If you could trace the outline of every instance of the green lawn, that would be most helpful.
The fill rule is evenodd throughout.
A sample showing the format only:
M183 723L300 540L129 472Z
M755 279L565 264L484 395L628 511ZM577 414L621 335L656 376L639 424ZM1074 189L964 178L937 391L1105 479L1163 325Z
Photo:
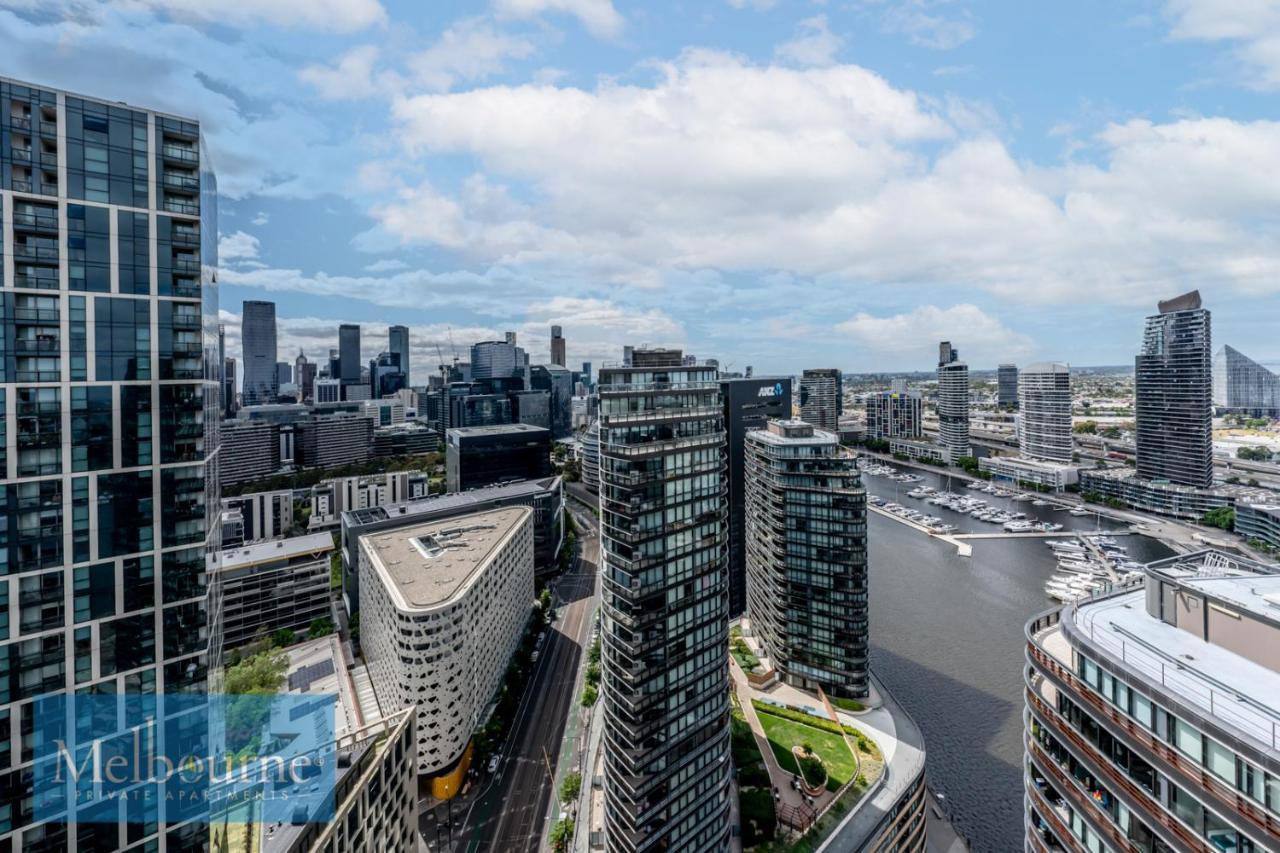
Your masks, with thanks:
M807 742L823 761L828 771L827 789L835 791L852 779L856 770L855 760L843 738L839 735L762 712L758 716L780 767L795 774L798 770L791 748Z
M829 697L832 704L836 707L847 712L854 713L865 710L865 706L861 703L852 699L837 697Z

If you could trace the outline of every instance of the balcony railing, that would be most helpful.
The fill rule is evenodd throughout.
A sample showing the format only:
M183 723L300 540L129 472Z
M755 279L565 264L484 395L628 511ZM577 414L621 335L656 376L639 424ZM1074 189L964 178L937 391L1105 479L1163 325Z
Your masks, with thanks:
M13 179L11 182L11 187L13 191L27 193L33 193L33 186L30 181Z
M10 124L12 128L22 130L30 130L31 126L31 120L29 116L25 116L11 115Z
M184 163L197 163L199 158L197 150L174 145L167 144L162 146L162 154L163 158Z
M164 202L163 206L166 211L187 215L199 215L199 207L198 203L190 202L167 198Z
M43 247L23 245L15 245L13 254L16 261L25 262L55 262L59 260L59 250L55 247Z
M163 175L163 185L166 189L192 193L198 193L200 184L199 177L169 173Z
M16 230L30 230L57 233L59 229L58 217L56 211L43 212L14 211L13 216L13 222Z
M28 148L11 147L11 156L14 161L29 163L32 159L32 149Z

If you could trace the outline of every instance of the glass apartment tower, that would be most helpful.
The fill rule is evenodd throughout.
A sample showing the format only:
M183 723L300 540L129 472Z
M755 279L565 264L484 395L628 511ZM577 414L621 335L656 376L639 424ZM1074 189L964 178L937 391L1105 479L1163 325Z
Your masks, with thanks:
M997 406L1004 408L1016 408L1019 403L1019 372L1016 365L1007 363L998 365L997 372Z
M970 455L969 406L970 383L967 364L959 360L958 350L954 349L949 342L941 342L939 349L937 411L939 426L939 443L947 449L950 461L954 462L957 458Z
M837 435L796 420L770 421L764 429L747 432L745 444L746 470L746 552L748 612L751 626L770 662L786 682L805 689L819 688L836 697L862 698L868 695L868 615L866 497L854 457L842 451Z
M1206 489L1213 486L1212 435L1212 361L1210 312L1202 307L1198 290L1158 304L1158 313L1146 319L1141 353L1135 358L1136 437L1137 473L1140 478Z
M600 475L604 741L605 848L609 851L719 851L728 849L731 772L728 720L725 434L717 370L709 365L682 365L681 351L635 349L629 366L605 366L599 375Z
M397 356L399 360L399 368L404 377L404 387L411 387L410 374L410 354L409 331L408 327L401 325L394 325L389 328L389 352Z
M1224 346L1214 358L1213 366L1214 372L1213 384L1214 406L1222 412L1248 415L1252 417L1275 417L1280 415L1280 377L1230 346Z
M838 430L838 418L842 412L842 373L837 369L807 369L802 372L800 384L800 401L802 417L805 421L817 427L831 431Z
M1069 367L1061 363L1038 363L1022 369L1019 383L1020 411L1018 422L1019 453L1025 458L1065 464L1071 463L1073 454L1071 381Z
M0 850L204 850L208 825L166 825L156 805L118 799L81 808L70 821L35 823L31 785L33 699L58 691L105 695L205 692L220 659L218 596L213 586L219 542L217 452L221 393L216 288L216 188L195 121L0 79L0 326L3 330L0 393L4 439L0 453L0 599L0 730L6 734L0 765Z

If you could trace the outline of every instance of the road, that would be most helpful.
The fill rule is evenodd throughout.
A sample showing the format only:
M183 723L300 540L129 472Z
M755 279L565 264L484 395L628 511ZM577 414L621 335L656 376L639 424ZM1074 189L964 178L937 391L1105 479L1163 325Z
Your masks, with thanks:
M558 617L551 625L527 689L517 709L513 732L505 745L498 771L492 777L482 768L481 788L458 807L466 810L455 815L455 844L435 846L431 849L491 853L539 850L549 831L546 818L553 793L552 782L569 714L577 707L576 680L592 630L592 615L596 609L598 544L594 519L576 506L570 509L578 523L578 554L571 569L551 584ZM434 826L427 830L424 819L424 835L429 842L436 837Z

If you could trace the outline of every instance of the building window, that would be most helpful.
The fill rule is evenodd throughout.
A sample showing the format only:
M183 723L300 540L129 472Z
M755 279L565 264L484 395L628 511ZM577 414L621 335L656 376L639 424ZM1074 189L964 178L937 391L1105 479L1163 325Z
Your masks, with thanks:
M74 568L74 622L79 623L115 615L115 568L113 563L103 563L95 565Z
M134 381L151 379L150 304L145 300L105 297L95 297L96 380L101 381Z
M67 209L67 233L68 289L75 291L86 291L104 293L111 291L110 270L110 211L106 208L68 204Z
M71 430L72 470L78 472L107 469L114 466L113 453L114 449L112 388L108 386L79 386L71 388Z
M124 385L120 387L121 401L121 434L122 466L127 468L152 465L152 388L144 385Z
M98 475L97 484L98 524L98 548L100 559L151 550L154 546L153 526L154 520L152 475L150 471Z
M151 283L149 234L149 217L145 214L132 213L124 210L118 212L118 226L117 231L119 292L131 294L150 294L152 290Z
M18 476L23 477L61 473L62 439L61 425L60 392L59 388L18 388L17 393L18 443Z

